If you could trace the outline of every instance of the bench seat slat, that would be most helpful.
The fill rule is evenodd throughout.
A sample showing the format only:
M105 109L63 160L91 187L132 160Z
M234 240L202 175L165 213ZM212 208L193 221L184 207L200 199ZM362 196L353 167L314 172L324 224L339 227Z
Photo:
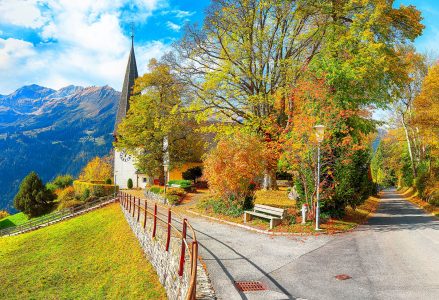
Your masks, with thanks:
M278 213L283 213L284 211L285 210L281 208L273 207L269 206L260 204L257 204L253 207L258 208L265 209L280 212Z
M284 213L282 211L281 213L276 211L276 212L269 210L265 209L261 209L255 208L254 209L255 212L259 212L268 214L273 215L278 217L282 217Z
M260 213L253 211L245 211L245 213L246 213L260 217L266 218L269 219L281 219L278 217L269 215L261 213Z

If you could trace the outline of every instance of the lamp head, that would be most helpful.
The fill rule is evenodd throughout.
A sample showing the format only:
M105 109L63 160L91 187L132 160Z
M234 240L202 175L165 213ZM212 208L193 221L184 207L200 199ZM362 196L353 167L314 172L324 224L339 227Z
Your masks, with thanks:
M323 125L318 125L314 126L316 137L318 142L321 143L323 141L324 137L324 132L325 126Z

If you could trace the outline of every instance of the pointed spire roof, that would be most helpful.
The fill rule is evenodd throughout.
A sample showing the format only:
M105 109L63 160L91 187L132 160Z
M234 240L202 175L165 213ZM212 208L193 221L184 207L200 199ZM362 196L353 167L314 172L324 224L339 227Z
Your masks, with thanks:
M126 116L130 106L129 102L131 97L135 79L138 78L138 73L135 56L134 49L134 36L132 33L131 38L132 43L124 80L121 96L119 102L113 136L117 136L117 127L119 124Z

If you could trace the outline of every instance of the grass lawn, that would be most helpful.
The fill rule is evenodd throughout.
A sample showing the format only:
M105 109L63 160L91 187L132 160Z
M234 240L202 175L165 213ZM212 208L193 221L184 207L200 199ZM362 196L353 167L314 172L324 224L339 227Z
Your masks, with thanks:
M60 223L28 233L12 237L0 238L0 299L167 299L164 289L159 282L155 270L145 257L136 239L125 220L118 204L113 204L106 207Z
M8 216L0 220L0 229L8 228L9 227L21 225L29 220L27 216L23 213L21 212L16 214Z
M295 201L288 198L288 192L286 188L280 188L280 189L276 191L270 190L257 190L255 194L255 204L260 204L265 205L282 208L288 208L295 207L296 203Z

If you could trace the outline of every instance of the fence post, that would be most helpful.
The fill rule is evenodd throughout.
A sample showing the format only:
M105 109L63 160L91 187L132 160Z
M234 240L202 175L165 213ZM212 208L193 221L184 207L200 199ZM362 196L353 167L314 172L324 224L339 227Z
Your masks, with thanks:
M134 218L136 206L136 198L134 195L132 198L133 203L133 207L132 216ZM131 199L131 194L130 197Z
M147 214L147 199L145 199L145 204L144 219L143 227L144 229L146 228Z
M196 280L197 276L198 248L198 243L197 241L193 241L192 244L192 254L191 280L190 287L192 284L192 300L195 300L196 298Z
M167 230L167 234L166 247L166 251L170 250L169 249L170 240L171 232L171 210L172 209L168 208L168 215Z
M153 227L152 237L154 238L156 236L156 232L157 218L157 205L155 202L154 206Z
M183 223L182 238L182 242L180 259L180 263L179 268L178 275L181 276L183 275L184 264L185 260L185 243L187 227L187 220L188 219L184 218Z
M140 216L140 198L138 198L138 209L137 222L139 222Z

